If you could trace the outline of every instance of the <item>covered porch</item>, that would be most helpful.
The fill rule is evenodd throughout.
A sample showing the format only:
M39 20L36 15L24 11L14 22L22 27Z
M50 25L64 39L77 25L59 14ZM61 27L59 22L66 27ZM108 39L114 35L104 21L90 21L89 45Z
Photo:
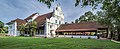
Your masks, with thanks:
M87 30L81 31L83 30L76 31L72 31L74 30L69 31L65 30L67 31L56 31L56 36L59 37L65 37L78 38L93 38L97 39L97 30Z

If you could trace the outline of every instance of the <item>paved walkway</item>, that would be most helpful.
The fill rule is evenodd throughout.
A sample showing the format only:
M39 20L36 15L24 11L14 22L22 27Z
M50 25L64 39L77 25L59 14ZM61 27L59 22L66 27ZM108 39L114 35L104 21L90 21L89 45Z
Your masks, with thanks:
M106 38L105 38L101 38L98 40L111 40ZM120 43L120 41L116 41L111 39L112 42L119 43Z
M120 41L110 40L116 43L120 43Z

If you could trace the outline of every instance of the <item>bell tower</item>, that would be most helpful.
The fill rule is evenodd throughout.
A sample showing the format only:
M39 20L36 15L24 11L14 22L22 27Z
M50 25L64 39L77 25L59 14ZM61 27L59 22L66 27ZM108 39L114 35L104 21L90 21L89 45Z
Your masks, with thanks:
M57 4L57 5L53 11L54 12L54 16L58 18L61 22L62 25L64 21L64 15L61 8L59 4Z
M59 26L64 23L64 15L60 6L58 5L53 9L52 17L49 19L49 23L48 24L46 23L47 25L46 26L48 26L48 28L46 30L48 29L49 34L47 36L55 37L56 34L56 32L55 32L56 30ZM50 24L48 25L48 24ZM49 29L48 28L49 28ZM47 33L47 32L46 33Z

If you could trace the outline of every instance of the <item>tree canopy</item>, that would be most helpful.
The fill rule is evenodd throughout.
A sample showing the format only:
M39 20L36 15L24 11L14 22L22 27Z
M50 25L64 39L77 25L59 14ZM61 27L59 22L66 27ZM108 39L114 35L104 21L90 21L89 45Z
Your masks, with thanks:
M0 22L0 33L7 33L8 31L8 27L5 27L3 22L1 20Z
M77 18L75 21L75 23L83 22L87 22L91 21L94 22L92 21L97 21L97 16L95 15L90 11L86 12L85 13L85 14L80 16L78 20Z
M4 26L4 24L1 20L0 22L0 28L3 28Z

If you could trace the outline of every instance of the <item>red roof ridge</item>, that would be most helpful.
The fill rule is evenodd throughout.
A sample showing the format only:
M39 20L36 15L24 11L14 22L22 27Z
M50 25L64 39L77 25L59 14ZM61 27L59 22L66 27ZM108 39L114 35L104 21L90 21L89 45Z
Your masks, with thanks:
M42 15L40 15L34 20L37 22L38 26L43 25L45 23L46 19L47 18L48 18L52 17L52 13L54 12L50 12Z
M50 13L43 14L38 16L38 17L40 16L49 15L47 14L52 14L54 12L48 12Z
M30 19L35 15L39 13L36 13L38 12L34 13L23 20L27 20Z
M59 29L58 27L56 31L71 31L69 30L74 31L72 30L77 31L79 30L80 31L85 30L83 31L88 30L97 30L98 29L97 24L96 22L79 22L81 23L77 23L65 24L60 25Z

